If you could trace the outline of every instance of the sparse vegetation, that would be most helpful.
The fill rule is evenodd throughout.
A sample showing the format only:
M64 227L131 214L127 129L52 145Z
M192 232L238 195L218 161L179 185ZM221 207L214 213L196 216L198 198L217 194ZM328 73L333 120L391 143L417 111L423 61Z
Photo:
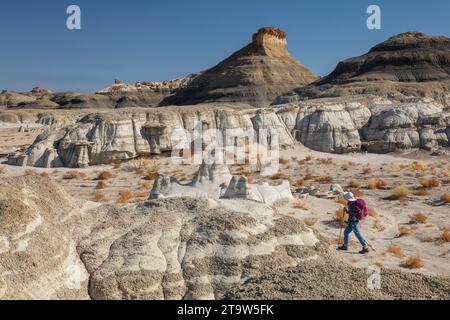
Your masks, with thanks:
M390 245L387 250L388 252L393 254L398 257L404 257L404 255L403 250L399 247L394 245Z
M407 228L409 227L399 225L398 228L398 232L399 232L397 236L397 237L401 237L409 235L413 232L413 229L411 228Z
M426 169L426 165L423 163L415 161L411 164L411 168L416 171L424 171Z
M409 195L409 191L407 187L403 185L402 185L394 188L391 193L391 199L396 200L404 199Z
M41 172L39 175L42 177L49 177L49 174L48 173L44 171L45 172Z
M288 159L280 158L279 161L280 164L285 165L289 164L289 160Z
M412 269L416 269L421 268L425 265L424 264L422 260L419 256L414 256L410 257L402 262L401 266L405 268Z
M107 196L104 194L100 192L94 192L92 195L92 201L97 202L104 202L108 200Z
M385 225L384 225L377 219L375 219L373 224L373 228L380 232L384 231L386 229Z
M357 198L362 197L364 196L364 192L363 191L358 189L359 190L351 190L355 197Z
M6 172L6 167L4 166L0 166L0 175L7 173Z
M410 216L411 222L412 223L418 223L423 224L427 222L428 217L425 215L419 212L418 213L414 213L414 214Z
M429 195L429 193L427 189L423 187L420 187L420 189L419 187L415 193L415 195L420 196L425 196Z
M305 224L310 227L316 224L318 220L317 218L305 218L304 221Z
M422 187L430 189L436 187L438 187L440 184L438 179L434 177L433 178L425 179L419 179L419 182Z
M106 184L104 181L99 181L96 186L95 189L99 190L104 189L105 189L107 185Z
M367 175L372 173L372 168L370 167L364 167L362 171L363 176L364 175Z
M373 207L370 207L368 210L368 215L374 218L379 216L378 212Z
M446 229L448 228L444 228L443 227L442 232L438 240L437 241L438 244L441 244L450 242L450 230Z
M446 192L445 193L441 195L440 200L444 202L445 203L450 203L450 193Z
M344 195L340 195L337 200L337 203L341 204L345 206L347 205L347 200L342 196Z
M103 171L99 173L97 177L97 180L108 180L113 178L113 174L108 171Z
M369 179L367 183L368 185L368 189L383 189L385 188L387 184L384 180L376 178L371 178L373 179Z
M344 208L339 208L341 209L336 210L334 216L334 220L338 222L342 225L344 225L347 219L347 215Z
M84 172L78 171L70 171L66 173L65 173L62 178L65 180L81 179L85 179L87 176Z
M296 199L298 200L295 200L293 204L293 208L306 210L308 209L308 205L306 201L301 199Z
M132 198L133 194L131 190L120 190L118 194L118 198L117 203L122 204L128 203L131 198Z
M354 188L359 189L361 187L361 183L357 180L351 180L348 185L349 188Z

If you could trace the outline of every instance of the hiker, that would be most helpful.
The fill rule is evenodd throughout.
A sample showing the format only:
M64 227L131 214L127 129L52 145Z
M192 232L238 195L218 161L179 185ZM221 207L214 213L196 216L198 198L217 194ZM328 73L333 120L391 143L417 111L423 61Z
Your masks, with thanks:
M363 199L356 199L351 192L344 192L343 196L347 201L347 206L345 209L346 213L348 213L348 221L347 226L344 232L344 241L343 245L338 248L338 250L348 250L349 237L352 230L356 236L361 244L363 248L359 253L361 254L365 254L369 252L368 244L367 243L362 236L358 227L358 223L367 216L367 207Z

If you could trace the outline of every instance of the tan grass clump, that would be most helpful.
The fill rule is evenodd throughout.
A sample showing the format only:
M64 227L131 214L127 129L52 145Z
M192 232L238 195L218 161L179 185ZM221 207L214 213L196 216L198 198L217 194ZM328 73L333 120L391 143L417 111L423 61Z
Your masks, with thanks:
M390 245L387 250L388 252L393 254L398 257L404 257L404 255L403 250L399 247L394 245Z
M426 188L422 187L420 187L420 189L419 187L415 193L415 195L420 196L425 196L429 195L429 193Z
M355 180L351 180L348 185L349 188L355 188L357 189L361 187L361 183L359 181Z
M372 173L372 168L370 167L364 167L362 171L363 176L364 175L367 175Z
M304 221L305 225L309 226L310 227L316 224L318 220L317 218L305 218Z
M409 195L409 191L407 187L402 185L394 188L391 192L391 199L396 200L404 199Z
M104 202L108 200L107 196L105 194L98 192L94 192L92 195L92 201L97 202Z
M423 163L415 161L411 164L411 168L416 171L424 171L426 169L426 165Z
M364 196L364 192L363 191L358 189L359 190L351 190L351 191L354 195L357 198L362 197Z
M6 167L4 166L0 166L0 175L7 173L6 172Z
M347 204L347 200L342 196L344 195L340 195L337 200L337 203L341 204L346 206Z
M410 217L412 223L418 223L423 224L427 222L428 217L425 215L419 212L417 213L415 213L411 216Z
M39 174L41 177L49 177L49 174L47 172L43 172Z
M82 179L88 178L87 177L87 176L84 172L76 171L72 171L65 173L62 178L65 180Z
M409 228L405 226L400 226L399 224L398 228L398 232L399 232L397 236L397 237L401 237L410 235L413 231L413 229L411 228Z
M423 267L424 266L424 262L422 260L419 256L414 256L410 257L402 262L401 266L405 268L412 269L418 269Z
M107 185L106 184L104 181L99 181L96 186L95 189L100 190L105 189Z
M438 240L437 241L438 244L441 244L450 242L450 230L446 229L448 228L443 228L445 229L442 229L442 232Z
M370 207L368 210L368 215L374 218L379 216L378 212L373 207Z
M419 182L422 187L430 189L432 188L439 187L440 183L438 179L434 177L433 178L425 179L419 179Z
M113 174L107 171L103 171L99 173L97 177L97 180L108 180L113 178Z
M377 178L371 178L373 179L369 179L367 183L368 185L368 189L383 189L385 188L387 184L384 180Z
M446 192L445 193L441 195L440 200L446 203L450 203L450 193Z
M120 192L119 190L118 196L117 203L122 204L128 203L131 198L132 198L133 194L130 190L121 190Z
M293 204L293 208L307 210L309 206L308 205L305 200L300 199L296 199L298 200L295 200Z
M344 208L339 208L341 209L336 210L334 216L334 220L338 222L342 225L344 225L347 219L347 213L346 213Z
M280 164L285 165L289 164L290 161L288 159L280 158L279 161Z

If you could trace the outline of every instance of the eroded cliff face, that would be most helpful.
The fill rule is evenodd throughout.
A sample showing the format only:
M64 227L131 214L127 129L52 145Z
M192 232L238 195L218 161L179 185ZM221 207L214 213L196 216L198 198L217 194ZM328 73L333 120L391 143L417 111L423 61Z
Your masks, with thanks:
M383 153L421 148L428 150L449 146L450 134L450 118L449 109L434 100L426 99L409 99L402 101L389 100L371 97L352 101L341 99L321 99L285 104L262 109L252 109L246 106L240 109L224 106L201 105L193 107L172 107L152 109L132 109L121 112L88 114L73 124L58 128L54 127L40 135L26 151L10 155L9 164L45 167L56 167L61 166L81 168L91 165L105 164L132 159L137 157L166 153L178 149L184 138L177 135L179 131L194 133L200 124L205 143L222 141L228 145L234 144L235 134L251 137L252 141L266 144L276 140L281 147L290 147L297 141L314 150L333 153L342 153L364 151Z

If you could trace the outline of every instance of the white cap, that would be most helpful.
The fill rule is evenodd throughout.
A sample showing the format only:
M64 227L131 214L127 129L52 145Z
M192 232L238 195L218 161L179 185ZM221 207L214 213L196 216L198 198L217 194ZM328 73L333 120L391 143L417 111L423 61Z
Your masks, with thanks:
M348 192L344 192L344 194L343 195L346 200L350 202L355 201L356 201L356 199L353 194L354 193Z

